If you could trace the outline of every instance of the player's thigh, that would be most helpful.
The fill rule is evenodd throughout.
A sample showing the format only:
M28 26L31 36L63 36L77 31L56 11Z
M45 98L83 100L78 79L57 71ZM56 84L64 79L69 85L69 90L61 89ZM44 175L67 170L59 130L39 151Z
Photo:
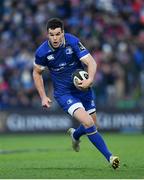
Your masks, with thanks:
M92 91L88 91L87 94L86 92L84 96L81 96L81 101L83 105L85 108L85 109L90 115L96 112L96 106L94 101L94 97L93 96ZM91 116L94 117L94 116L95 115Z
M70 94L65 94L67 95L58 96L60 97L55 97L55 98L60 106L65 112L71 114L69 115L73 116L74 111L79 108L82 107L80 108L84 108L79 98L74 96Z
M87 111L83 108L79 108L75 110L73 115L75 119L76 119L87 128L93 126L94 124L93 118L91 117Z
M91 114L90 114L93 120L93 121L97 128L100 127L98 125L96 112L95 112Z
M92 118L94 123L96 123L96 112L92 113L90 115Z

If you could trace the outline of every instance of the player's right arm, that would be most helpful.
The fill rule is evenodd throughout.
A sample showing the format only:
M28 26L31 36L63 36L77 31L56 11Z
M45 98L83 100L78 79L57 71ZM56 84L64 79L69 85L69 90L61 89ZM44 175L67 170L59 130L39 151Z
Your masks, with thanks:
M51 104L51 99L48 97L47 97L44 86L42 75L43 70L40 65L35 64L33 70L33 77L36 88L37 89L41 99L42 105L43 107L47 107L49 108Z

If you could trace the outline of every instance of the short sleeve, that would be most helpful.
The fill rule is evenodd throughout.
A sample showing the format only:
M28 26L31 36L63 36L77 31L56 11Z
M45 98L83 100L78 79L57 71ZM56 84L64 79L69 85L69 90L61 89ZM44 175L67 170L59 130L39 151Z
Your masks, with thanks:
M34 65L37 66L38 64L41 69L45 69L45 68L47 65L44 57L40 57L38 54L38 53L35 54L35 58Z
M79 40L77 38L77 42L76 40L73 46L73 48L75 52L79 59L80 59L86 55L90 53L89 52Z

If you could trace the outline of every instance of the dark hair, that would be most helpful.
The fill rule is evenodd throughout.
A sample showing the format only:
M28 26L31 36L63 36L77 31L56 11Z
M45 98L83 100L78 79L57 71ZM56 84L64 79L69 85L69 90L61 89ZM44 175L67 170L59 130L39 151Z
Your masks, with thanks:
M64 25L62 21L58 18L50 18L52 19L48 20L47 25L46 29L47 27L47 32L49 28L51 29L55 29L60 27L63 31L64 29Z

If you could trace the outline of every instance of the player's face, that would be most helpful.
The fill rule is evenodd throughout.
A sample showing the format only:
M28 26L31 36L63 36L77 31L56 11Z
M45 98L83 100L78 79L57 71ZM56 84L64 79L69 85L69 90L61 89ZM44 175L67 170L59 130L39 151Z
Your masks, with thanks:
M54 29L49 29L48 32L48 39L53 47L56 48L60 47L63 42L64 38L64 33L62 29L61 28L58 28Z

